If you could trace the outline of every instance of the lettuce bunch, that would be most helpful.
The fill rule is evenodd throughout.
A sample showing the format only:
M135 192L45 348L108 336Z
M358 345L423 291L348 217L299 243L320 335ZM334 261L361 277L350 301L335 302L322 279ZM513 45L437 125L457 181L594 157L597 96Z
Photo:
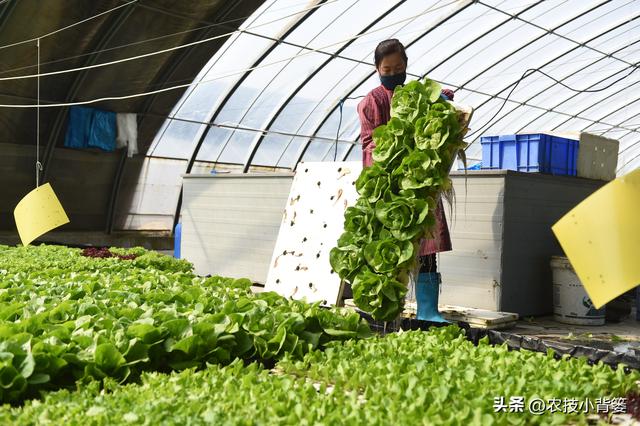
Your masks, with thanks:
M410 273L416 266L420 239L431 235L435 224L435 206L440 192L452 186L448 175L456 155L464 146L458 114L453 106L440 98L441 86L426 78L423 82L415 81L396 88L392 99L391 118L388 123L375 129L372 136L376 146L373 152L374 165L363 170L356 182L356 188L360 196L356 205L345 210L345 231L330 254L330 263L339 276L352 284L355 305L378 320L388 321L395 319L402 310Z

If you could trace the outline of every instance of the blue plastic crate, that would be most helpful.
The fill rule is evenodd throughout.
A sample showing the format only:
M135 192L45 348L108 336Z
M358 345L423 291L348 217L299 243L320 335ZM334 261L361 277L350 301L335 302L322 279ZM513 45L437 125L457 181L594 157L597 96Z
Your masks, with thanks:
M526 172L537 172L558 175L577 176L578 141L545 134L518 134L516 135L486 136L481 137L483 169L502 169Z

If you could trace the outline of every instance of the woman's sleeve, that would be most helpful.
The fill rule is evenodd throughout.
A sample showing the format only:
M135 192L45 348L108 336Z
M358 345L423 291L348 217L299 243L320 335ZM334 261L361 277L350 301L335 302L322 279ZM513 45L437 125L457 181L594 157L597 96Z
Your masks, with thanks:
M373 96L367 95L358 105L358 113L360 121L361 129L360 137L363 151L370 154L376 146L372 139L373 130L381 123L378 123L379 119L378 108Z

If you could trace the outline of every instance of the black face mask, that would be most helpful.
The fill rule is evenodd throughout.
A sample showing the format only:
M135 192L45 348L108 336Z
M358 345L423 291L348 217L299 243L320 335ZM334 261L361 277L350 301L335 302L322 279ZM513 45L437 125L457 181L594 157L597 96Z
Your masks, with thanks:
M402 72L397 74L391 75L385 75L387 76L380 75L380 80L382 85L389 90L394 90L396 86L403 85L406 79L406 72Z

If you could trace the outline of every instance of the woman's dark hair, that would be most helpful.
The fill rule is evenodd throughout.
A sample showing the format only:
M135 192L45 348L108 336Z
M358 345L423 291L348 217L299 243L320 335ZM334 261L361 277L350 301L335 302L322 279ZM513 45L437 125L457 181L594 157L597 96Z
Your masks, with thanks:
M376 68L378 68L384 57L390 55L394 53L399 53L407 65L408 59L405 50L405 48L402 44L398 39L389 39L383 41L379 43L375 50L374 55L375 64Z

